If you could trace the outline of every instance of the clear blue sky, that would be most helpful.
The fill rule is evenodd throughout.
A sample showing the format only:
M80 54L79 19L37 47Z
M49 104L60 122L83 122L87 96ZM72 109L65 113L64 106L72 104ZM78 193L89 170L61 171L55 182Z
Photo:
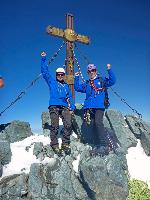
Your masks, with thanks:
M150 25L149 21L150 17L150 1L146 0L94 0L90 1L78 0L74 1L66 0L57 1L45 0L6 0L1 2L0 11L0 74L4 77L5 83L5 87L0 90L0 111L2 111L11 101L15 99L18 94L28 86L30 82L40 74L40 52L45 50L49 59L62 43L61 39L47 35L44 29L49 25L55 26L65 29L66 25L65 13L72 13L74 16L74 28L76 32L90 36L92 44L88 45L78 44L79 47L86 55L98 68L99 72L106 75L106 64L111 63L114 72L117 78L117 82L113 88L133 107L139 111L143 116L143 120L150 121L150 94L149 90L150 82ZM40 79L28 92L26 95L0 117L0 123L6 123L16 119L20 120L30 122L32 129L41 128L41 115L42 111L47 111L49 96L48 88L44 80ZM111 107L120 111L124 114L132 114L131 110L125 105L110 91L110 95ZM65 52L65 47L55 61L51 64L49 68L53 75L56 68L64 64ZM82 57L76 52L77 56L86 79L86 63ZM77 93L75 101L81 103L84 99L84 95Z

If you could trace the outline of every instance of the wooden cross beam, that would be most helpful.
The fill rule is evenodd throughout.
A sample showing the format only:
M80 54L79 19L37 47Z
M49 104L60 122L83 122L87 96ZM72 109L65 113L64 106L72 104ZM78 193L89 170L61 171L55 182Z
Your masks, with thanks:
M67 14L66 17L66 28L65 30L58 28L50 26L49 25L46 29L46 32L51 35L59 37L65 40L66 40L66 64L65 62L66 68L66 74L65 79L67 83L68 83L71 89L73 97L73 99L75 98L74 85L74 60L73 56L74 46L73 44L75 41L80 42L85 44L89 44L90 40L88 36L82 35L75 33L74 28L73 19L73 15L71 14Z

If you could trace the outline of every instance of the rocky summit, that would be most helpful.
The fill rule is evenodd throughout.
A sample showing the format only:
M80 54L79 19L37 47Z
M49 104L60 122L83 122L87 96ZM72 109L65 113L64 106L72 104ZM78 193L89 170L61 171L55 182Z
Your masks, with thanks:
M137 142L137 138L141 140L141 143L145 152L149 157L150 153L150 128L148 124L140 119L139 119L134 116L123 116L122 113L115 110L108 110L104 117L105 128L108 133L108 136L114 140L116 147L115 151L110 151L108 155L101 156L97 155L92 156L90 154L93 144L82 142L85 133L91 139L90 124L88 129L84 130L83 125L83 111L81 106L78 105L73 118L73 129L77 136L78 137L71 136L71 155L66 155L64 154L60 157L55 154L49 145L45 145L41 142L34 143L33 153L39 161L31 164L29 173L21 173L3 177L0 182L0 200L22 200L20 199L29 200L31 199L36 200L126 200L128 193L128 169L126 155L128 148L136 146ZM24 122L15 121L6 125L1 125L0 140L0 166L1 176L3 166L11 162L11 151L10 144L16 141L22 140L32 135L30 125ZM43 134L49 135L50 120L48 112L42 112L42 120ZM31 147L26 147L27 151ZM23 128L19 128L22 124ZM63 130L60 133L61 136Z

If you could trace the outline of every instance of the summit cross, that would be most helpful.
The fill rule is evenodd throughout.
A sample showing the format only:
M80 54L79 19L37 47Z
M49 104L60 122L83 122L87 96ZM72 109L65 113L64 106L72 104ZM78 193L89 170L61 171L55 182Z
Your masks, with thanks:
M73 24L74 16L71 14L66 14L66 28L65 30L58 28L50 26L47 27L46 30L47 33L53 36L56 36L61 38L65 40L66 40L66 64L65 62L66 67L66 71L65 80L69 85L72 93L73 99L75 99L74 84L74 53L73 55L74 49L74 42L77 42L75 41L85 44L89 44L90 40L88 36L83 35L79 34L74 31L74 22Z

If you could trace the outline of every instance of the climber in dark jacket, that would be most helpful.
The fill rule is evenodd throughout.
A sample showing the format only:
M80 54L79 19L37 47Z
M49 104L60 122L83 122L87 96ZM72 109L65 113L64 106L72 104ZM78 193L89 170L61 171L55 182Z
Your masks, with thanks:
M101 146L102 151L104 151L104 153L107 153L109 149L109 142L105 132L103 121L104 112L106 107L105 102L106 93L105 89L115 84L116 80L115 76L111 68L111 64L107 64L108 78L104 77L100 78L97 74L97 70L95 65L90 63L87 67L87 71L89 78L90 79L80 85L79 80L79 72L75 73L75 80L74 84L76 92L86 93L86 98L84 102L84 108L85 112L84 117L85 121L87 120L90 115L94 121L93 127L97 128L96 129L96 132L94 129L93 134L95 134L98 139L97 144Z
M41 63L41 72L44 78L48 85L50 94L49 106L49 110L51 122L50 134L51 142L50 144L53 149L55 153L59 154L63 151L62 150L66 153L70 153L70 136L72 132L71 116L72 116L73 111L75 108L75 106L73 102L71 91L68 84L64 81L65 71L63 68L58 68L56 71L56 79L53 78L50 73L48 69L48 65L46 59L46 53L42 51L41 56L42 56ZM64 131L62 141L61 149L59 149L58 138L57 138L59 126L59 115L62 119L64 127Z

